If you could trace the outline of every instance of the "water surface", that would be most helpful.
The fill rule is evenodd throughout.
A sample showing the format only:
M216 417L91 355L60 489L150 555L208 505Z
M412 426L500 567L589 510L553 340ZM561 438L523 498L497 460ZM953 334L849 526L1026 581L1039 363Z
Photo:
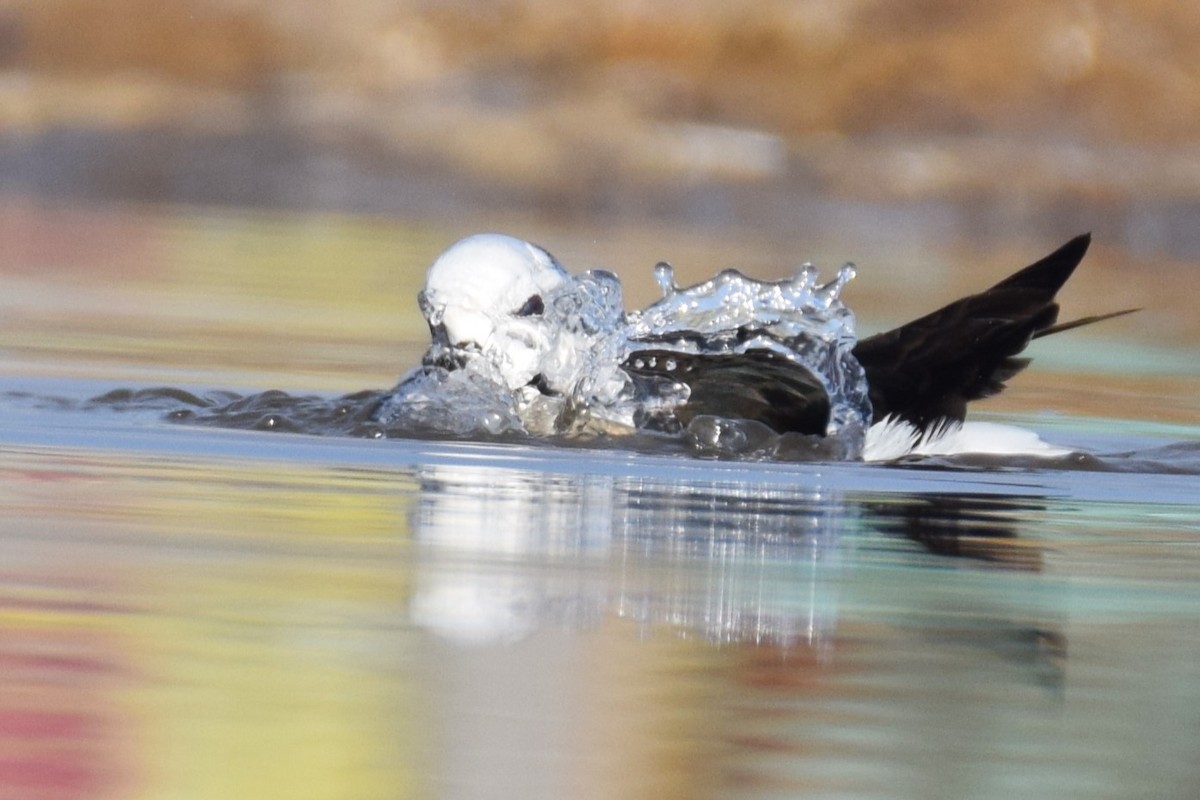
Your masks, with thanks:
M675 453L307 434L171 420L170 403L88 403L113 390L165 386L201 397L253 396L267 387L326 401L355 391L384 389L424 346L409 285L439 235L350 220L250 221L191 212L88 219L95 240L128 242L123 252L33 236L4 269L0 414L0 795L19 797L997 797L1195 797L1200 772L1200 479L1196 475L1196 374L1188 351L1135 341L1121 354L1102 333L1039 349L1035 365L986 416L1027 425L1097 458L1063 463L788 464L705 460ZM305 286L333 256L299 257L325 246L347 264L343 279ZM1126 364L1142 365L1137 382L1122 376Z

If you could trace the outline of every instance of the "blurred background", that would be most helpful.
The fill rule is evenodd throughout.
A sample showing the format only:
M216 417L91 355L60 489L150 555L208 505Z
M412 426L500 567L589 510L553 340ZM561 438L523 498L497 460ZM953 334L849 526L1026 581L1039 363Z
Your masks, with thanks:
M863 268L848 297L861 316L888 323L994 281L1085 229L1095 232L1096 248L1065 298L1068 314L1139 305L1148 311L1103 330L1155 342L1193 342L1200 331L1192 309L1200 229L1200 3L1004 0L983 5L931 0L899 4L878 0L765 0L744 8L712 0L607 0L582 9L550 0L356 0L335 5L317 0L0 0L0 242L7 270L64 269L93 275L98 252L130 239L128 220L47 216L68 209L124 214L174 207L190 218L248 219L260 211L294 224L273 238L312 282L353 269L363 236L329 245L314 260L312 226L353 215L379 235L403 223L407 250L389 240L391 274L408 276L382 287L408 310L422 270L455 236L481 229L501 229L541 242L574 270L603 266L619 271L635 303L654 297L650 265L666 258L690 281L732 265L761 276L786 274L808 259L829 270L850 259ZM190 258L191 269L234 257L223 251ZM423 334L418 325L387 331L392 340ZM242 270L272 275L258 260ZM59 252L75 241L73 260Z

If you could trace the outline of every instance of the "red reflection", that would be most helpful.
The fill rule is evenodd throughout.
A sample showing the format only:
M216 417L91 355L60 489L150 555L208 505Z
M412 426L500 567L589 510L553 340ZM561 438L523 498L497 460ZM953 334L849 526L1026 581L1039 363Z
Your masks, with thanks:
M116 796L129 788L120 745L124 737L117 735L122 723L112 698L117 670L106 638L87 631L22 626L0 628L0 797L4 800L67 800Z

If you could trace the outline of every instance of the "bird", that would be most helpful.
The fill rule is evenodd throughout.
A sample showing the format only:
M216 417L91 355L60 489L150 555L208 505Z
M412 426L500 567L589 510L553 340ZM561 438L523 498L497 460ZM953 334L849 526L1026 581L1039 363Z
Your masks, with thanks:
M429 324L432 342L421 369L403 380L382 414L393 419L405 412L402 389L434 369L443 374L469 368L506 397L530 434L560 433L564 416L587 414L630 428L685 428L695 420L713 417L762 425L779 435L826 436L833 411L828 377L801 366L755 324L738 324L720 332L725 344L718 348L686 347L676 332L658 337L630 334L638 312L624 313L617 277L600 269L574 277L543 247L503 234L475 234L451 246L431 266L418 302ZM1021 354L1033 340L1129 313L1130 309L1058 323L1057 294L1084 258L1092 238L1085 233L1000 282L893 329L854 341L848 352L837 352L865 381L864 407L869 403L864 460L889 460L908 454L977 451L1063 455L1066 451L1046 444L1031 433L991 423L966 423L968 404L998 394L1031 360ZM657 392L669 396L647 412L645 400ZM833 300L847 276L843 275L832 293Z

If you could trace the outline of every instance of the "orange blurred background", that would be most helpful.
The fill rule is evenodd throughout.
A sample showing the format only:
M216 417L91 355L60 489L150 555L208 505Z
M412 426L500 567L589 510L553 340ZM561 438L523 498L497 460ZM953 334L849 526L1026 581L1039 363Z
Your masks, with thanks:
M855 224L847 203L885 203L898 208L901 227L944 217L971 235L995 237L1016 227L1058 235L1060 226L1105 225L1111 238L1137 251L1190 258L1200 255L1200 234L1192 223L1200 196L1200 48L1200 5L1174 2L886 2L879 0L764 2L746 10L718 2L606 1L583 10L548 0L498 2L189 0L8 0L0 4L0 169L5 189L68 196L337 208L429 214L500 205L568 217L661 218L707 225L735 224L787 230L810 219ZM898 219L894 211L862 225L877 228Z
M365 213L432 224L448 234L502 227L549 245L572 267L639 265L630 296L639 302L654 294L648 266L660 258L690 259L680 274L690 280L732 263L762 274L788 271L807 258L828 269L849 258L871 269L856 306L887 311L901 275L906 296L937 280L948 296L1018 267L1084 229L1096 234L1089 270L1072 284L1083 311L1142 304L1153 311L1110 329L1144 328L1156 340L1194 340L1200 333L1187 288L1200 254L1200 62L1200 2L887 2L883 0L768 1L744 9L713 0L609 0L582 8L547 0L356 0L349 2L230 0L0 0L0 195L38 202L165 204ZM555 237L554 226L574 227L574 237Z

